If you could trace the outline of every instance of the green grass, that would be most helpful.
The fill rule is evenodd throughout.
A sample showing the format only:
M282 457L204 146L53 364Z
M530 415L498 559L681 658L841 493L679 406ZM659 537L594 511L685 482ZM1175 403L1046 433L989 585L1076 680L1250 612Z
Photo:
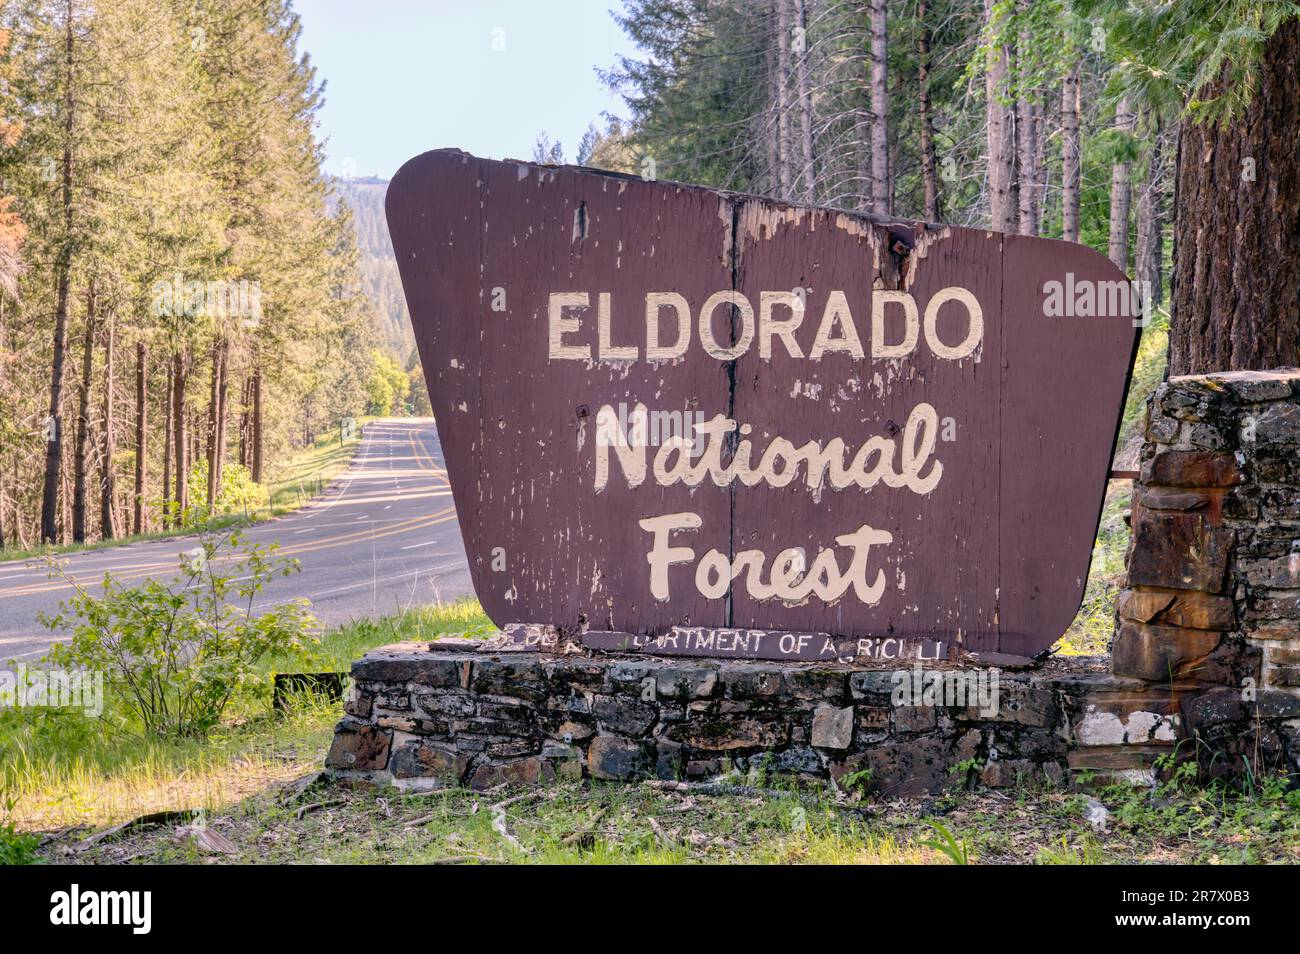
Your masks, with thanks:
M287 784L320 769L341 707L311 696L294 699L287 714L272 713L269 681L278 660L267 659L261 667L264 677L238 697L226 721L207 742L146 740L119 722L110 703L106 720L24 712L0 716L0 858L57 862L438 863L998 864L1004 863L1075 864L1154 862L1300 862L1300 797L1277 780L1263 779L1247 791L1196 786L1185 772L1153 791L1114 786L1085 794L1030 785L998 792L956 790L924 800L876 801L767 773L731 774L730 781L748 788L729 794L669 791L654 783L565 782L533 788L473 792L460 787L420 794L316 786L300 792ZM342 668L374 645L453 632L485 632L491 626L475 602L465 602L341 628L327 635L313 667ZM81 844L95 830L161 810L190 810L233 845L233 853L212 855L170 821ZM1099 797L1111 812L1108 830L1096 833L1085 820L1086 797Z
M374 418L360 419L353 438L341 442L339 432L331 432L318 438L312 446L298 451L280 467L273 467L267 482L267 506L253 510L216 515L200 524L177 529L162 529L152 532L84 543L45 545L30 548L0 547L0 561L39 558L43 556L101 549L134 542L164 540L208 530L220 530L250 524L285 514L304 505L320 494L350 463L359 445L363 426Z
M56 840L42 848L47 859L86 862L183 863L187 862L371 864L488 863L605 864L934 864L1293 863L1300 859L1300 800L1275 786L1250 794L1173 783L1151 791L1116 786L1085 794L1028 787L998 791L955 791L925 800L861 801L823 789L770 780L765 787L724 794L667 790L656 783L568 782L476 792L456 787L418 795L389 790L361 791L325 785L298 792L275 786L208 812L204 822L232 843L232 854L212 856L167 826L129 833L82 853L67 849L77 836ZM1095 831L1085 819L1089 799L1098 798L1111 812L1105 831Z
M318 438L313 446L299 451L281 467L272 467L268 483L268 505L265 516L274 516L302 506L318 495L347 467L360 443L363 428L375 418L358 419L354 437L342 442L337 431L325 434Z
M262 677L232 700L226 721L206 740L161 740L144 736L123 715L107 687L104 718L90 720L79 713L57 710L0 710L0 807L9 806L0 816L0 827L10 822L22 829L111 824L154 811L185 808L210 810L319 767L341 710L311 695L294 700L287 715L272 713L271 677L285 661L267 657L259 666ZM316 670L343 671L374 645L450 632L485 631L490 625L475 601L465 601L441 608L424 608L376 622L364 621L326 633L311 665Z

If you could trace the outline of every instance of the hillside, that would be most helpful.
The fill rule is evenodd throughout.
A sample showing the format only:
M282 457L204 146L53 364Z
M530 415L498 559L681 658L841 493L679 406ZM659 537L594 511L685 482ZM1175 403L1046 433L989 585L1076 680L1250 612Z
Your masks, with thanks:
M414 340L384 214L384 199L388 184L387 180L371 177L335 181L339 193L352 209L360 257L360 270L364 291L373 302L379 315L379 325L388 349L404 366L408 366L414 350Z

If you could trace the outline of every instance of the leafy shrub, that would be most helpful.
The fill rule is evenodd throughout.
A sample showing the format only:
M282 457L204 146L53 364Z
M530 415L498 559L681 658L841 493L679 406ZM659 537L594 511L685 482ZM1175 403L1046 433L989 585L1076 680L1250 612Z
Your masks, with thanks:
M37 860L36 850L40 843L39 836L16 830L12 822L0 826L0 866L36 864Z
M39 860L36 852L41 840L39 836L17 830L12 822L0 823L0 866L36 864ZM0 792L0 802L3 806L5 814L12 813L16 800L5 792Z
M180 575L167 584L155 579L128 588L106 573L102 595L94 595L68 576L59 562L50 560L51 572L75 587L75 594L54 617L41 616L50 629L73 629L71 642L55 646L47 657L52 664L104 672L108 686L149 734L168 737L205 735L218 722L235 691L258 680L258 663L268 656L307 659L319 641L318 624L304 599L281 604L258 614L253 609L254 599L271 579L298 571L298 561L274 556L277 546L246 545L237 531L226 534L203 534L196 548L180 555Z
M194 514L186 514L186 524L194 525L216 514L250 510L266 506L268 499L267 487L253 481L249 469L237 463L223 464L221 486L213 512L209 514L206 507L208 475L207 461L201 459L195 463L188 477L188 494Z

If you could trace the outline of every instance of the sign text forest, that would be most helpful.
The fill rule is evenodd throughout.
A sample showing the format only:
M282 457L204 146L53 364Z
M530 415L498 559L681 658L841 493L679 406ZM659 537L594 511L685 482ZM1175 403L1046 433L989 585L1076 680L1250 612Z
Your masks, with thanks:
M555 625L600 648L773 658L934 657L973 651L1032 654L1056 641L1081 601L1137 328L1129 314L1069 318L1044 307L1044 288L1065 281L1112 286L1124 277L1089 249L1048 240L895 222L581 170L486 161L444 150L408 162L389 188L389 221L478 594L493 621Z

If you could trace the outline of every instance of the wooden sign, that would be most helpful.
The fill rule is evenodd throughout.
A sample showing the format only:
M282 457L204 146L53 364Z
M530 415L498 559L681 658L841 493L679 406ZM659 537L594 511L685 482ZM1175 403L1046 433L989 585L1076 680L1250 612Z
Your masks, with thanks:
M894 221L580 169L482 160L457 151L435 151L407 162L388 188L387 215L479 599L498 626L518 621L631 636L645 652L675 631L770 631L913 644L915 658L975 651L1031 655L1051 645L1069 625L1081 602L1138 332L1127 279L1096 251L1059 241Z

